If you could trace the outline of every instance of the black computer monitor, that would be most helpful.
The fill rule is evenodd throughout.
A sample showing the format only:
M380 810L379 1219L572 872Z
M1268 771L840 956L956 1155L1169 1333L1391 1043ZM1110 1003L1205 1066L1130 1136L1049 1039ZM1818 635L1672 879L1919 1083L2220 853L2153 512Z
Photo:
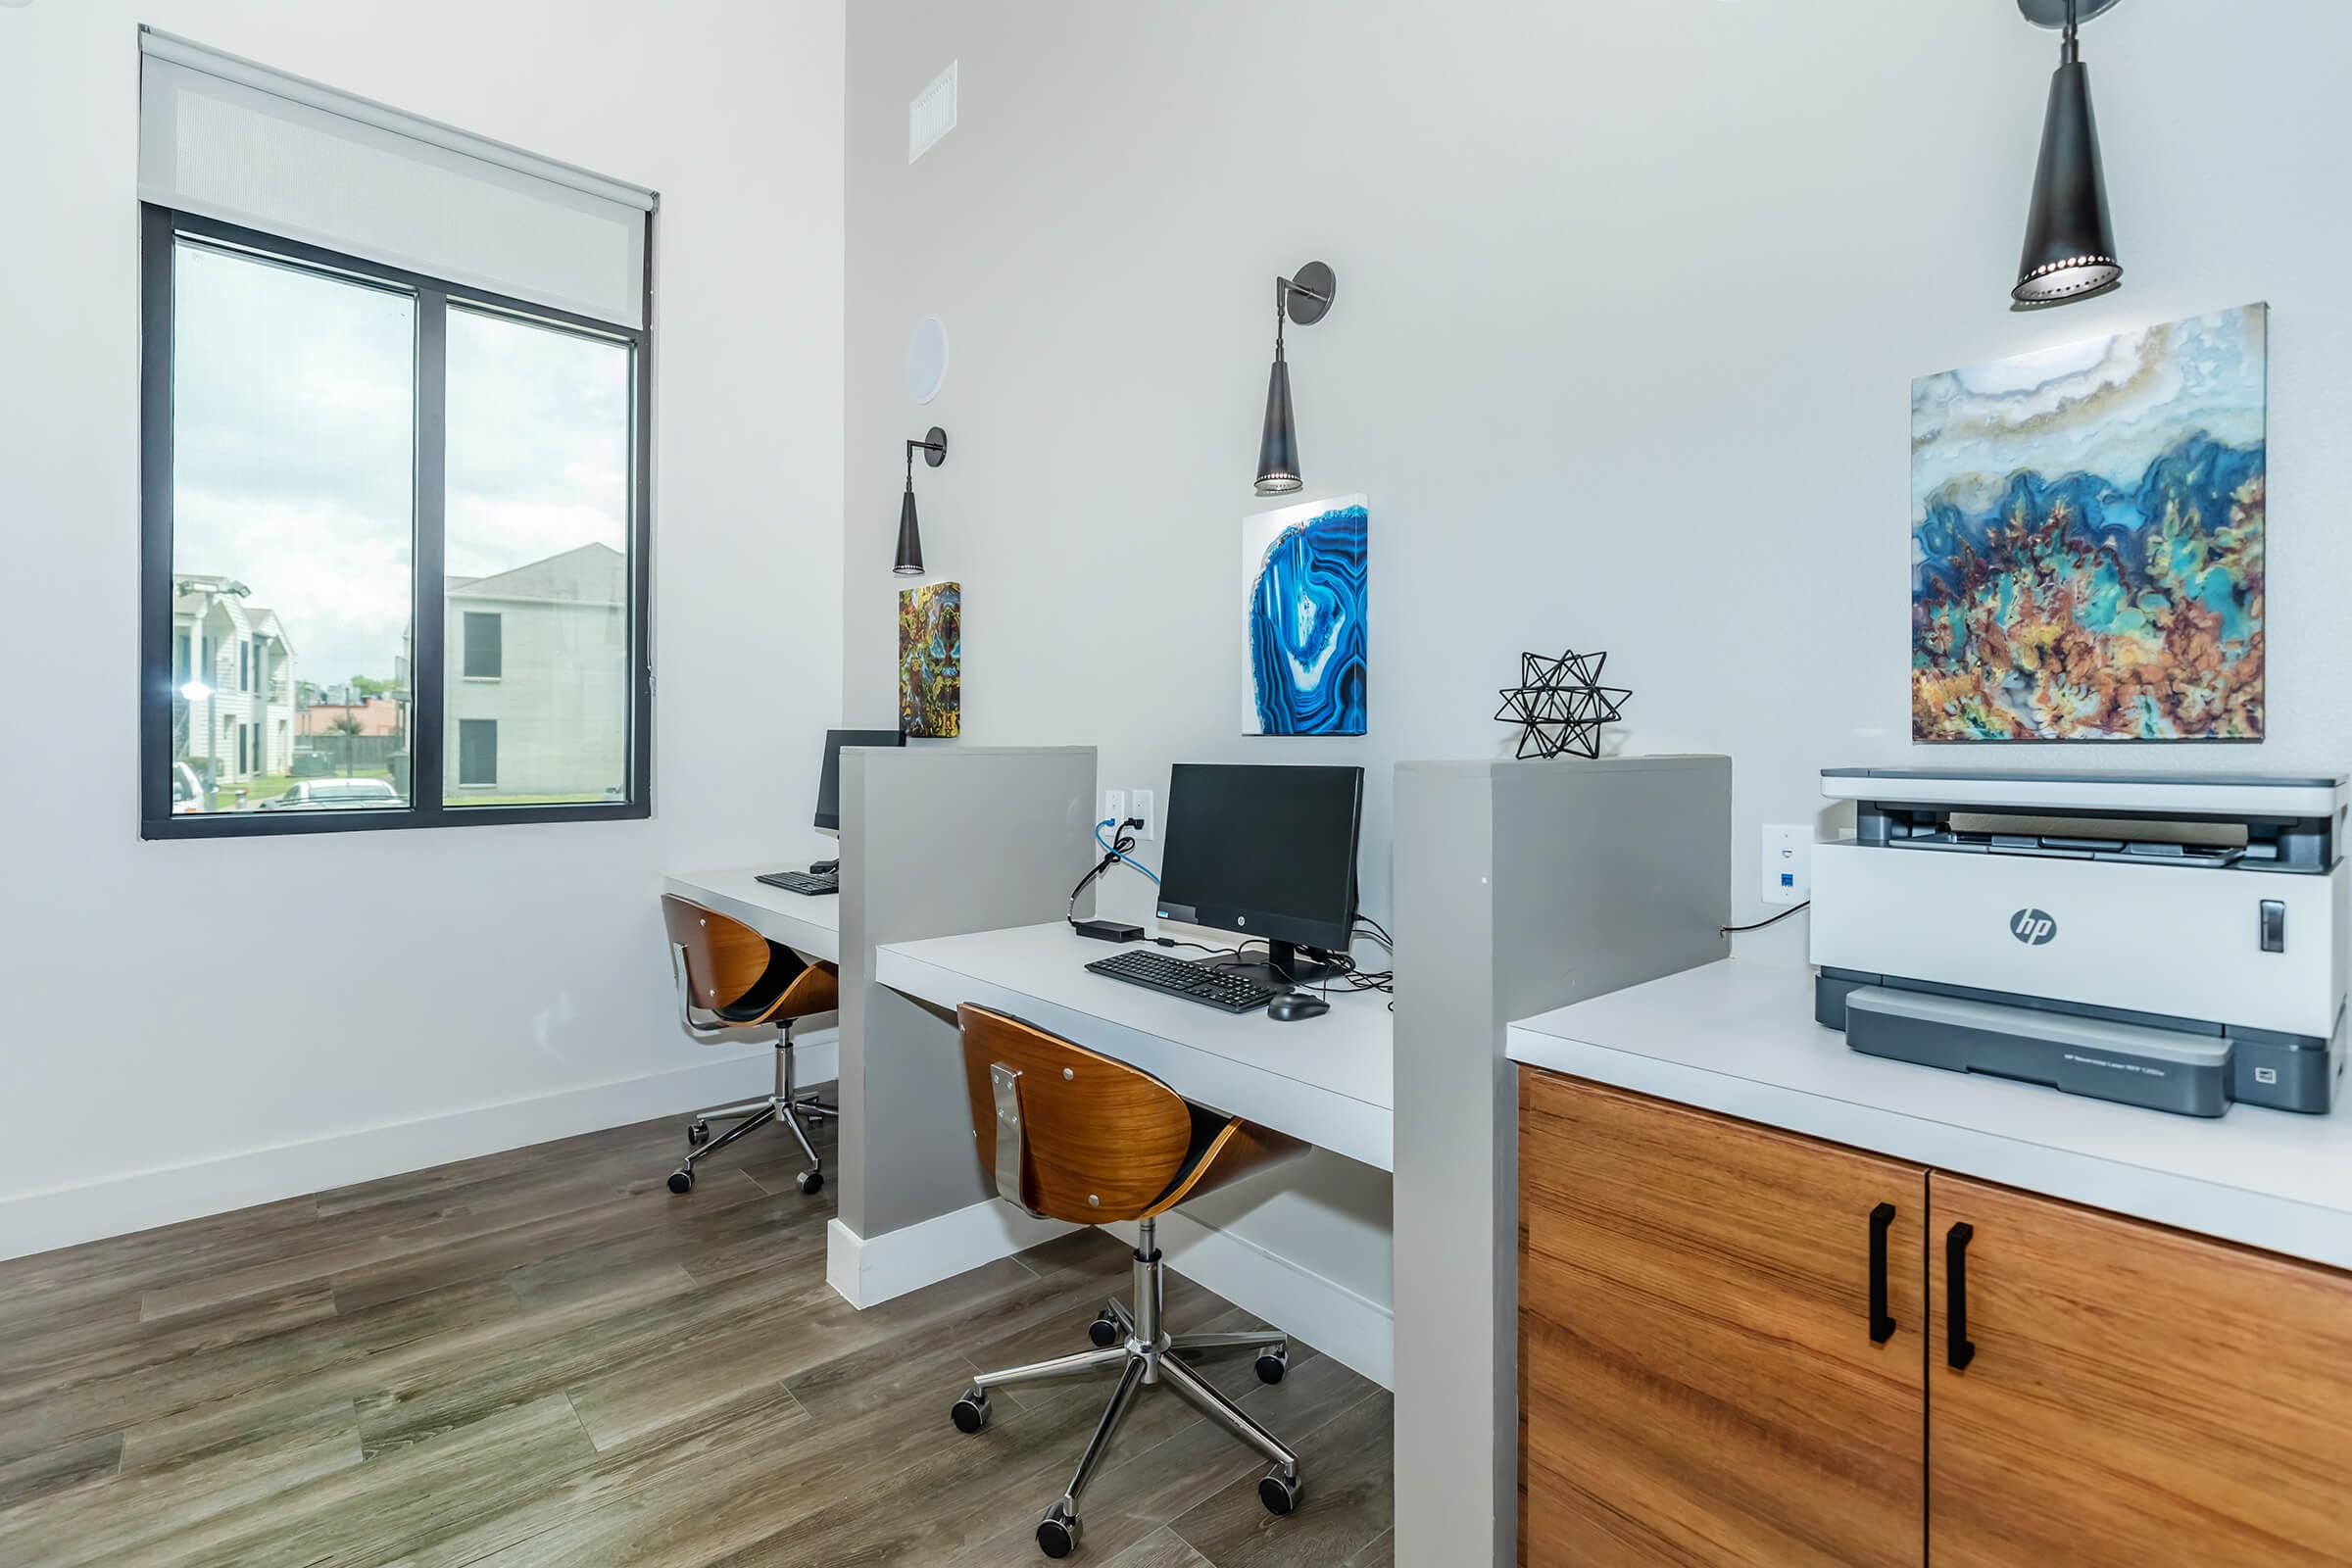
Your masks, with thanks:
M897 730L834 730L826 731L825 748L813 823L819 829L839 831L840 755L844 747L904 747L905 735Z
M1168 794L1157 911L1160 916L1265 939L1271 952L1265 964L1220 965L1260 970L1259 978L1285 983L1316 978L1349 948L1356 912L1356 865L1364 772L1357 766L1175 764Z

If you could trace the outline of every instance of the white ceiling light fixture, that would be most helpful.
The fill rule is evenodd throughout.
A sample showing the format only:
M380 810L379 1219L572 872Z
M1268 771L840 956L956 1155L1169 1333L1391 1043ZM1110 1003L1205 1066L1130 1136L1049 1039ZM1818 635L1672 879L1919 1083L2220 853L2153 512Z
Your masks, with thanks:
M905 378L906 392L913 404L924 405L931 403L942 389L950 361L950 341L944 322L938 315L926 315L915 323L906 352Z

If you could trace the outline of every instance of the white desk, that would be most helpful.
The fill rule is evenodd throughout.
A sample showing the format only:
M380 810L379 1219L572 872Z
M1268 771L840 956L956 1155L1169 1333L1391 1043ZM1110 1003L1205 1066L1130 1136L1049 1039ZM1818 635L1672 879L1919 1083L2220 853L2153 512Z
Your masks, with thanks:
M1731 958L1511 1023L1506 1053L1514 1060L1933 1166L2339 1267L2352 1267L2352 1104L2319 1117L2240 1105L2212 1120L2172 1115L2025 1085L1864 1055L1812 1018L1812 970Z
M759 883L757 876L779 869L804 869L809 858L741 868L668 876L664 880L664 893L681 897L746 922L769 940L792 949L808 958L837 963L840 957L840 899L838 895L802 895Z
M1331 993L1331 1012L1309 1019L1276 1022L1261 1012L1235 1014L1086 972L1084 964L1122 950L1078 936L1058 922L880 946L874 976L882 985L944 1009L968 1002L1011 1014L1152 1073L1188 1099L1264 1125L1384 1171L1393 1168L1393 1015L1382 993Z

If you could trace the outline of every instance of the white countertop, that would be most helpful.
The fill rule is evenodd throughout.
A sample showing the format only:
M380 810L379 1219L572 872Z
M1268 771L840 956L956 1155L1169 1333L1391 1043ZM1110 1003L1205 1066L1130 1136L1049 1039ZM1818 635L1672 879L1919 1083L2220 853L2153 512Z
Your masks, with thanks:
M1864 1055L1812 1018L1812 970L1731 958L1515 1022L1508 1029L1507 1054L1513 1060L1928 1165L2338 1267L2352 1268L2352 1104L2321 1117L2239 1105L2211 1121L2141 1109L2041 1088Z
M1234 1014L1087 972L1084 964L1137 946L1118 947L1077 936L1059 922L881 946L874 974L880 983L945 1009L968 1002L1010 1014L1150 1072L1192 1101L1250 1119L1383 1170L1392 1169L1393 1016L1382 993L1330 993L1331 1011L1312 1018L1278 1023L1261 1012Z
M839 895L801 895L758 882L759 875L782 869L805 869L811 859L831 857L831 850L802 858L740 868L666 876L662 890L747 922L769 940L790 948L811 959L839 962Z

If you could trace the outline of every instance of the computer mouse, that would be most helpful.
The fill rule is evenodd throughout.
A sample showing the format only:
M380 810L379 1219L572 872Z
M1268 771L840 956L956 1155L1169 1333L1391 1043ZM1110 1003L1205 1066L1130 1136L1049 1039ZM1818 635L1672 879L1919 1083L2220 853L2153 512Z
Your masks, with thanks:
M1295 991L1277 995L1268 1005L1267 1016L1276 1021L1295 1021L1327 1013L1330 1009L1329 1002L1307 992Z
M838 858L814 861L809 865L810 874L821 875L837 871L840 863Z

